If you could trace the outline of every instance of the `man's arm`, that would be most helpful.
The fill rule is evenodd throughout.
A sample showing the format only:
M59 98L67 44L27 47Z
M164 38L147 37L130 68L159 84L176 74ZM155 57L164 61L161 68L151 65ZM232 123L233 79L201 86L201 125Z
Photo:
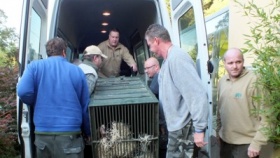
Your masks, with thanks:
M129 52L127 48L125 47L123 47L122 54L122 58L131 68L132 66L132 68L134 72L138 70L137 67L137 65L131 54Z
M17 86L17 93L19 97L23 102L24 103L29 105L33 105L35 103L36 97L34 85L33 75L32 70L32 63L30 64L29 64L24 72L22 77L19 82Z
M217 125L216 130L216 137L219 138L219 132L221 128L222 124L221 123L221 118L219 108L220 110L219 106L219 102L216 103L218 103L216 109L216 115L217 113L216 121ZM218 83L217 92L217 102L219 100L219 96L220 92L219 93L220 87L220 82Z
M89 92L89 96L90 95L93 93L97 79L97 77L92 74L86 74L86 78Z
M208 106L207 93L201 82L201 80L198 75L194 65L189 57L185 56L180 57L180 56L175 59L175 60L171 66L172 68L172 76L174 76L174 80L176 77L176 82L174 82L174 83L180 92L186 103L185 104L190 107L189 108L193 122L193 125L195 129L194 137L194 141L197 146L199 147L203 147L208 142L204 142L204 133L206 129L208 121Z
M256 109L258 112L258 116L257 116L260 122L256 134L253 139L248 149L248 156L254 157L259 155L260 151L262 146L267 144L268 138L268 137L264 132L264 128L266 128L268 127L267 118L263 111L266 111L268 107L267 106L263 104L263 100L261 100L265 97L264 95L269 93L261 91L260 87L256 87L254 91L254 96L260 97L263 98L260 100L254 100L253 98L253 105Z
M81 74L80 74L82 78L82 82L80 86L81 86L80 97L80 102L82 109L82 117L83 121L82 128L83 126L83 131L86 135L86 136L90 137L90 128L89 115L88 108L90 101L90 97L88 96L90 96L88 92L88 87L86 79L84 74L81 69Z
M174 62L175 64L173 69L172 67L172 73L174 77L176 80L174 83L180 92L186 103L185 103L188 107L193 121L193 125L196 131L202 131L206 129L208 121L208 106L207 93L205 89L202 84L201 80L198 75L196 70L193 64L185 59L184 58L180 59L177 58L176 62Z

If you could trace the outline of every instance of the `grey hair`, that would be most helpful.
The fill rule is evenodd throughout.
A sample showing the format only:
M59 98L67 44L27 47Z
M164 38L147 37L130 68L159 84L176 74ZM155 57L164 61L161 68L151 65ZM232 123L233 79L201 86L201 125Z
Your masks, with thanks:
M145 36L149 38L149 39L153 39L153 38L157 37L161 39L166 42L171 42L170 36L166 28L161 25L157 24L153 24L149 26L146 31Z

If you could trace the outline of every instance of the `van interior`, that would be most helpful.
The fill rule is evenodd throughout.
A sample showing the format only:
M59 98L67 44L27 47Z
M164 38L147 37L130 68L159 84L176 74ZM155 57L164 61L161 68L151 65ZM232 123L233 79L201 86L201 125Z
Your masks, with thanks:
M145 59L151 56L145 43L144 35L147 28L150 24L159 23L159 15L155 1L151 0L79 0L79 4L76 0L62 0L58 10L58 14L56 34L67 40L69 46L71 50L71 55L68 55L69 60L72 61L82 55L83 50L90 45L97 45L101 42L108 39L110 29L117 28L120 32L120 42L128 48L136 60L138 67L138 72L139 76L144 75L144 63ZM121 75L126 76L131 76L131 69L123 61L121 68ZM111 15L102 15L106 12Z
M21 74L23 73L25 65L31 61L47 57L46 53L43 51L44 45L48 37L51 38L57 36L63 38L67 43L69 48L66 51L68 61L71 62L81 57L85 48L90 45L96 45L108 39L109 31L116 27L120 32L120 42L127 47L137 63L138 69L137 76L144 80L146 84L149 84L149 80L145 74L144 69L144 61L154 55L149 49L144 38L145 32L149 25L156 23L163 24L171 30L170 20L167 14L167 8L164 12L159 11L164 8L161 4L164 0L26 0L26 9L23 10L24 21L22 21L23 25L21 40L20 54L21 64ZM189 53L196 63L203 82L209 90L211 86L206 68L199 65L205 65L208 58L207 43L203 36L197 36L197 28L201 33L205 29L203 25L196 25L193 6L189 3L185 6L180 6L188 9L186 13L182 8L177 10L181 14L176 25L179 33L172 36L180 37L180 41L174 41L174 43L179 44ZM23 152L27 155L30 153L35 156L35 145L29 142L34 142L33 108L31 108L19 101L18 104L19 110L18 125L20 140L21 144L25 145ZM123 62L121 68L121 76L132 76L131 68ZM182 1L176 0L170 0L175 8ZM26 130L24 125L30 126L30 130ZM106 12L111 15L102 15ZM213 95L208 90L209 96ZM203 16L202 11L199 15ZM29 6L32 6L32 12ZM29 158L34 156L25 156ZM203 18L197 18L201 20L203 20ZM159 59L161 64L162 59ZM211 105L211 98L209 102Z
M120 31L120 42L127 47L137 63L138 69L137 75L147 83L149 82L144 72L144 61L152 55L148 48L144 38L145 32L149 25L156 23L164 23L161 19L162 16L159 10L159 0L26 0L23 4L21 37L20 40L21 48L20 46L21 74L22 74L26 65L32 61L48 57L44 50L47 37L51 38L57 36L63 38L67 43L68 47L66 51L66 57L70 63L81 57L85 48L90 45L96 45L108 39L109 30L116 28ZM29 142L34 142L33 108L24 104L18 99L18 123L19 140L23 147L22 154L26 157L34 157L36 150L34 144ZM121 76L132 76L131 68L123 61L121 68ZM109 13L109 16L103 15L105 12Z

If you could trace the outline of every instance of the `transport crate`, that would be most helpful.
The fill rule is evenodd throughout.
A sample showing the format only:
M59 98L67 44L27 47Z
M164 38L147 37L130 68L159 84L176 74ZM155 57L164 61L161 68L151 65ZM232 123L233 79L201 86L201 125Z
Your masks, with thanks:
M91 101L89 107L92 142L92 150L94 158L119 158L123 157L128 158L158 158L158 147L159 127L158 123L159 113L158 100L141 79L137 77L118 77L114 78L98 79L93 96L91 97Z

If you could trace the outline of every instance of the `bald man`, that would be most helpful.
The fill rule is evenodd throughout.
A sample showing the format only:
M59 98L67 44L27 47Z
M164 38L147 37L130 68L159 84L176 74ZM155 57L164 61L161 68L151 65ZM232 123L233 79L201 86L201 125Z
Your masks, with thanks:
M265 117L261 116L260 114L252 113L252 111L264 107L252 98L261 95L260 90L255 84L257 78L254 72L248 70L244 68L244 58L242 52L236 48L232 48L227 51L224 56L224 65L226 70L228 74L221 78L218 85L218 104L217 127L218 136L220 137L221 147L220 154L221 158L228 158L232 157L243 158L255 158L259 157L261 147L267 143L267 137L263 134L261 130L266 124Z
M150 88L151 90L156 96L158 99L158 94L159 88L157 78L158 80L158 74L160 70L159 62L156 58L152 57L148 59L145 62L144 66L145 72L148 76L148 77L152 79L152 81L150 85Z

